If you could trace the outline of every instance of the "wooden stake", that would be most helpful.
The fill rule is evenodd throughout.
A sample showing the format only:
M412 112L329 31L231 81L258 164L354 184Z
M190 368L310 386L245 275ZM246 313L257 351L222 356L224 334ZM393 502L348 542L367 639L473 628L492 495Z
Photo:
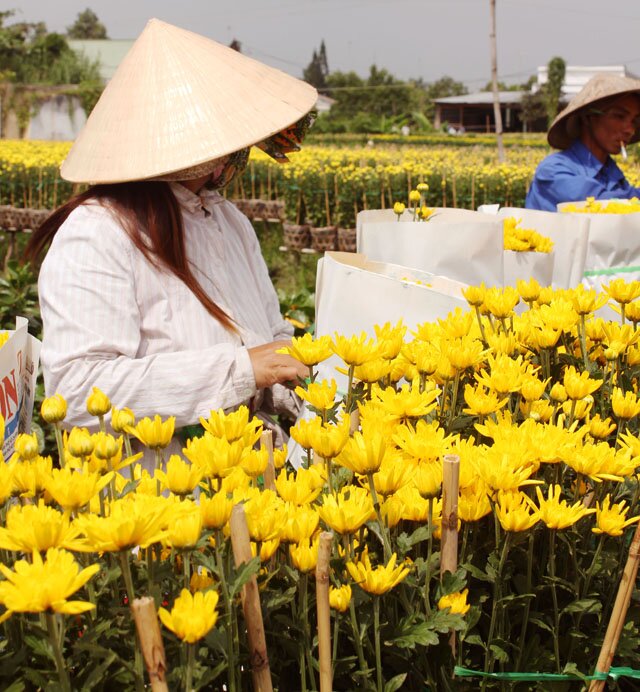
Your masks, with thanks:
M453 573L457 570L458 558L458 510L459 474L459 456L451 454L443 456L443 499L441 545L441 563L440 567L441 579L446 571Z
M159 625L154 599L149 597L134 599L131 607L144 659L149 677L151 688L154 692L168 692L166 677L167 667L164 648Z
M608 673L610 669L619 641L625 621L635 583L640 561L640 523L636 528L629 550L629 554L619 586L616 598L596 667L596 672ZM606 680L593 680L589 687L589 692L599 692L604 690Z
M273 434L272 430L265 430L261 435L260 442L261 448L267 450L268 456L268 464L263 475L264 479L264 485L265 489L276 490L275 483L275 470L273 446Z
M253 689L257 692L272 692L273 688L266 646L266 641L256 576L254 574L242 588L241 597L249 645L249 659L252 673ZM243 505L235 505L232 511L230 521L231 538L234 560L236 568L252 559L249 533Z
M458 562L458 507L459 485L459 456L451 454L443 456L443 503L441 533L441 560L440 569L441 581L447 571L453 573L457 570ZM450 631L449 644L454 658L456 653L456 636L454 631Z
M329 567L333 538L333 532L322 532L319 539L318 557L316 569L316 587L317 609L319 658L320 692L332 692L332 668L331 661L332 657L329 592Z

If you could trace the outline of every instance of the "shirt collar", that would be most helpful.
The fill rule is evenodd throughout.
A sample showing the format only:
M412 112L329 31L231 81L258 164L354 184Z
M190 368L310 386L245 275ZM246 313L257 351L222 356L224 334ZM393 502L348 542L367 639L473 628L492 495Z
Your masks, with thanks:
M589 173L594 177L601 173L606 173L608 178L614 180L623 179L624 175L610 155L603 164L579 138L573 142L568 151L575 157L578 162L582 164Z
M193 192L178 182L169 182L170 187L182 209L187 212L193 214L200 214L204 213L205 217L211 214L213 206L222 202L223 198L218 191L204 188L197 194Z

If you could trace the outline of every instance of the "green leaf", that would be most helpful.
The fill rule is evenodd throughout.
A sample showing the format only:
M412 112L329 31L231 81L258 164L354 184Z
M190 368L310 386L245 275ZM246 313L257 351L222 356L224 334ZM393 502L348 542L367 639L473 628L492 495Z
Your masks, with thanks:
M256 575L260 568L260 558L257 556L250 561L242 564L235 574L234 577L229 586L229 593L230 599L234 597L246 583L250 580L252 576Z
M486 645L482 639L478 634L472 634L463 638L465 644L480 646L484 649L486 649Z
M490 649L493 653L495 658L497 661L507 663L509 660L509 656L506 650L500 646L496 644L491 644Z
M565 607L561 612L561 614L577 613L590 614L594 614L600 612L602 609L602 602L596 599L583 599L574 601Z
M404 632L402 636L389 640L389 643L400 648L408 648L413 649L416 645L421 646L428 646L437 645L439 641L438 634L434 631L429 623L425 622L415 626Z
M530 617L529 622L551 633L553 633L553 629L546 623L542 620L538 618Z
M403 673L395 676L385 684L384 688L384 692L395 692L401 688L404 681L408 673Z
M107 670L118 658L117 654L113 652L109 652L107 656L99 665L95 665L96 661L92 658L92 666L91 664L92 671L86 680L83 685L83 689L91 689L95 686L104 682L103 678L104 674Z
M55 662L54 653L48 638L27 634L24 638L26 643L36 655L47 658L54 662Z
M461 567L455 573L445 572L438 593L438 597L462 591L467 585L467 571Z
M495 581L495 571L493 572L493 576L491 576L470 563L466 563L462 566L470 573L470 575L474 578L478 580L487 582L492 583Z
M419 543L429 539L429 530L427 526L421 526L414 531L409 535L405 532L401 533L397 540L397 544L399 549L403 554L409 551L410 548Z
M25 688L23 681L19 680L15 680L9 687L5 688L4 687L4 692L22 692Z

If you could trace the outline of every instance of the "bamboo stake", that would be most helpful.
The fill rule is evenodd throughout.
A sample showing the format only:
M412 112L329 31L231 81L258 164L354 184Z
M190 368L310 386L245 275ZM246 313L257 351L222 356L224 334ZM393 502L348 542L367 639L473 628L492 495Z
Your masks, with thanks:
M273 446L273 432L270 430L266 430L261 434L260 441L261 448L266 449L268 454L268 463L264 473L264 485L265 489L276 490L275 483L275 470Z
M329 589L329 564L333 539L333 532L322 532L319 539L318 558L316 569L316 587L318 634L320 688L320 692L332 692L332 658Z
M134 599L131 608L139 638L144 659L149 677L151 688L154 692L168 692L166 677L167 667L164 648L157 616L154 599L149 597Z
M241 597L247 632L249 647L249 659L252 673L253 687L256 692L272 692L273 689L266 645L266 641L256 576L254 574L241 589ZM232 510L230 522L232 549L236 568L252 559L249 533L243 506L237 504Z
M451 454L443 456L443 503L441 533L441 552L440 575L442 580L447 571L453 573L457 570L458 562L458 507L459 485L459 456ZM456 653L456 637L454 631L450 631L449 644L454 658Z
M452 203L454 208L457 208L457 196L456 181L456 177L454 173L452 176Z
M323 176L324 184L325 211L326 217L326 226L330 226L331 224L330 202L329 197L329 193L327 179L326 174Z
M640 523L636 528L629 550L629 554L619 586L616 598L596 667L596 672L608 673L610 669L620 638L633 591L640 562ZM593 680L589 687L589 692L599 692L604 690L606 680Z
M459 478L459 456L451 454L443 456L443 500L441 546L441 563L440 567L441 579L446 571L453 573L457 570L458 548L458 500Z

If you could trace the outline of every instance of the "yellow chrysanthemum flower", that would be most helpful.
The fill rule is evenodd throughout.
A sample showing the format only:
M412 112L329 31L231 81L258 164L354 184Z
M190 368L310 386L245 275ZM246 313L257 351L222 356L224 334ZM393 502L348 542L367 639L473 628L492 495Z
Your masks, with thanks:
M222 529L229 521L233 507L233 501L229 498L225 492L219 492L211 497L200 496L199 501L202 515L203 525L206 529Z
M364 332L360 334L348 337L336 333L331 347L334 353L344 361L347 365L354 366L360 365L379 356L379 348L377 343Z
M54 548L49 548L44 561L37 550L32 553L32 563L22 559L14 564L14 572L5 565L0 564L0 570L7 581L0 582L0 602L4 604L8 613L17 612L52 612L75 615L95 608L95 604L84 601L72 601L66 600L85 585L101 568L98 564L91 565L81 570L71 553Z
M146 417L142 419L134 426L127 426L126 431L137 438L142 444L151 449L164 449L169 445L173 436L175 427L175 417L171 416L163 421L161 417L156 414L153 419Z
M171 509L163 498L153 498L149 496L134 494L109 504L109 516L81 515L75 521L77 527L86 537L86 550L93 552L114 552L132 549L137 546L145 548L164 539ZM152 502L154 499L160 499L163 503Z
M471 606L467 601L468 589L465 589L460 592L455 592L441 597L438 601L437 606L439 610L449 609L449 613L463 615L467 613Z
M565 500L560 500L560 495L562 490L560 485L553 485L549 487L546 500L539 487L535 489L538 499L538 511L540 519L544 522L547 527L551 529L561 530L573 525L583 517L596 512L596 509L590 509L584 506L582 502L579 501L569 506Z
M44 487L62 509L70 511L76 511L89 503L113 478L113 471L104 475L97 472L90 472L89 467L86 463L78 470L68 467L61 469L53 469L50 477L44 480Z
M76 525L70 522L69 514L60 512L40 501L37 505L18 505L10 507L7 514L5 527L0 527L0 548L16 551L30 553L34 551L43 552L51 548L64 548L76 551L81 546L80 533Z
M127 428L135 426L135 416L133 411L129 408L117 409L113 406L111 413L111 428L117 433L122 433L126 432Z
M331 586L329 592L329 597L330 607L335 610L342 613L346 611L349 607L352 595L352 590L350 584L346 584L339 587L335 587Z
M516 532L520 532L528 530L538 522L540 517L534 504L524 493L518 492L499 492L497 498L495 509L496 516L505 531Z
M393 588L405 578L410 571L410 567L404 564L396 566L397 556L395 552L387 564L373 568L371 564L368 552L365 552L359 561L355 562L349 561L346 565L348 571L355 583L368 593L376 595L383 595Z
M289 474L283 469L276 478L275 483L277 492L282 499L295 505L304 505L313 502L319 495L325 481L316 474L310 475L306 469L301 468Z
M568 398L574 401L581 400L599 389L602 384L602 380L595 380L590 378L588 372L578 372L574 366L569 366L564 374L563 380L563 384Z
M351 486L347 486L334 495L325 495L323 503L318 509L318 514L327 527L339 534L354 534L368 521L375 516L372 499L365 489Z
M289 545L289 552L294 565L301 573L308 573L315 569L317 564L319 543L319 536L314 540L308 539L304 539L297 543Z
M323 411L330 409L335 405L335 400L337 388L336 381L332 379L331 381L323 380L319 382L314 382L309 384L306 389L300 386L296 387L295 392L298 396L309 404L313 408Z
M180 639L186 643L193 644L201 639L216 625L217 617L218 593L212 589L205 592L199 591L192 595L187 589L183 589L170 612L164 608L159 609L158 614L162 623Z
M216 411L211 410L209 419L200 418L201 423L205 430L215 437L224 438L230 443L241 440L248 447L252 447L260 437L262 430L262 421L256 417L250 418L250 412L247 406L242 405L233 411L226 414L221 408Z
M306 505L298 506L289 503L287 510L287 520L281 531L280 538L283 542L298 543L309 539L316 533L319 523L320 518L318 512L314 507Z
M291 345L277 351L291 356L303 364L309 367L317 365L330 357L332 353L331 340L329 336L321 336L315 339L310 333L306 333L300 337L293 337Z
M87 411L94 416L103 416L111 410L111 403L108 397L97 387L93 387L92 391L87 400Z
M611 505L611 499L608 494L604 499L602 505L598 501L596 504L596 526L592 528L593 533L598 534L607 534L613 536L621 536L625 528L640 520L640 516L638 516L627 519L627 515L629 508L624 501Z

